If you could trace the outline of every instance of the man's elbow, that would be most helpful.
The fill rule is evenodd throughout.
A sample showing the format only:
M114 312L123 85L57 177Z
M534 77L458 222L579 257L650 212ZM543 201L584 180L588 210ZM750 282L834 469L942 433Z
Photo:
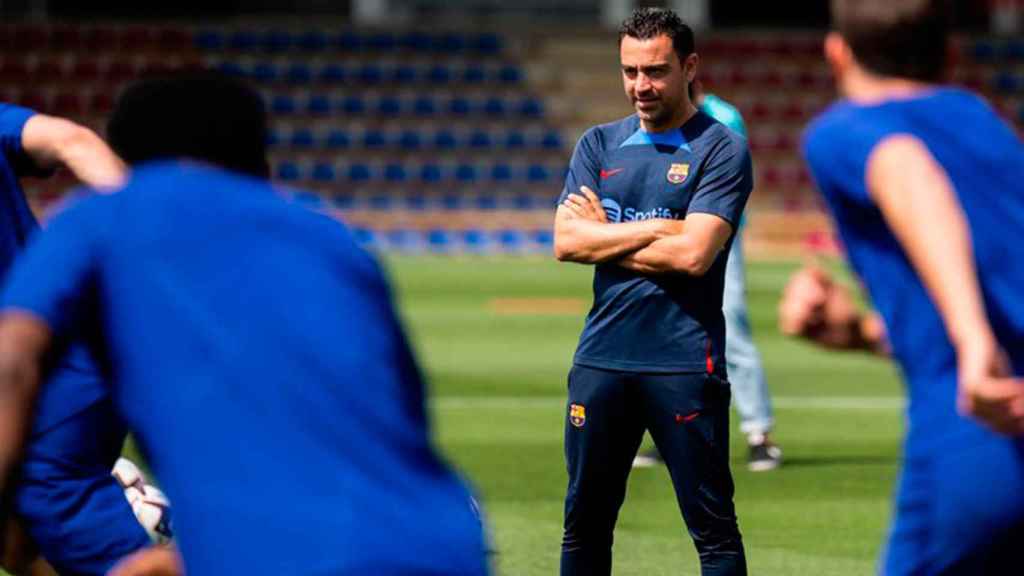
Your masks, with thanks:
M554 257L561 262L571 262L576 261L579 256L578 250L574 243L565 239L560 239L556 236L553 247Z
M701 277L705 275L710 269L714 263L715 258L702 254L689 254L681 253L674 258L673 269L690 276Z

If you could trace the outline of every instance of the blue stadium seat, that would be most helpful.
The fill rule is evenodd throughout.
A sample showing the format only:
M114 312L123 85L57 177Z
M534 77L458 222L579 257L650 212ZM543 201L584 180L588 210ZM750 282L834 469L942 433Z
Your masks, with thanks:
M326 143L327 148L334 150L347 149L350 145L350 138L348 134L345 130L335 129L329 132L327 136Z
M435 134L434 141L434 147L440 150L450 150L455 149L458 145L457 139L454 133L445 129L444 130L440 130Z
M543 104L539 99L531 97L526 97L519 103L518 110L519 114L526 117L539 117L543 116Z
M347 76L346 70L343 66L336 64L329 64L324 66L319 70L318 77L318 81L325 83L341 83L345 81Z
M400 115L402 110L401 102L397 97L391 96L383 96L378 100L377 107L377 113L386 117L392 117Z
M229 38L228 44L231 49L241 51L252 51L257 45L259 40L256 34L246 30L235 31Z
M216 30L204 30L197 33L194 40L195 46L201 50L210 51L218 51L223 49L226 43L224 34Z
M528 211L535 209L535 205L536 203L534 197L527 193L520 193L513 196L511 200L513 210Z
M422 234L413 230L399 228L388 231L385 235L387 245L389 248L404 252L416 251L421 250L424 238Z
M380 192L369 196L368 203L369 208L373 210L384 211L391 210L394 204L394 200L388 193Z
M361 50L363 47L364 42L361 36L353 32L342 32L337 38L335 44L339 50L349 52Z
M550 178L550 174L547 168L541 164L531 164L527 170L527 180L532 183L545 182Z
M360 67L357 72L357 76L360 82L367 84L379 84L383 79L384 75L383 70L378 64L368 63Z
M272 53L279 53L287 50L292 46L293 38L287 31L275 30L267 33L260 38L259 42L260 46L264 51Z
M463 209L465 198L462 193L455 191L448 191L441 196L440 201L440 205L443 210L456 211Z
M488 55L494 55L500 53L502 49L501 39L497 35L488 33L479 35L471 41L471 49L475 52Z
M485 81L486 77L486 73L483 67L478 64L469 64L464 70L462 76L462 81L468 84L479 84Z
M993 88L1000 93L1011 94L1017 91L1019 86L1018 80L1016 76L1008 72L1002 72L995 75L993 79Z
M538 230L529 231L529 236L531 240L542 247L549 247L553 245L553 233L549 230L542 229Z
M417 69L413 66L406 64L397 65L392 71L391 80L398 84L411 84L416 82L418 74Z
M422 193L412 193L404 198L404 205L406 209L414 211L424 211L427 207L427 199Z
M243 78L246 74L245 69L239 64L235 62L226 61L220 63L216 68L219 72L227 76L238 78Z
M312 94L307 102L307 113L314 115L326 115L330 113L331 109L330 101L328 97L322 94Z
M451 114L460 116L469 114L471 111L471 104L467 98L456 96L449 101L449 113Z
M282 94L278 94L273 97L271 103L271 111L275 114L285 115L294 113L296 109L296 105L294 99L290 95Z
M253 80L257 82L270 82L275 81L278 77L278 69L273 63L267 62L259 62L252 67L250 75Z
M461 183L471 183L476 181L478 176L476 166L466 163L458 165L455 170L455 179Z
M498 199L496 195L489 193L480 193L476 199L476 207L480 210L494 210L498 208Z
M477 229L466 229L461 234L461 243L465 249L474 252L481 252L487 250L489 243L489 236L483 230Z
M343 194L338 194L331 198L331 202L334 207L340 210L347 210L353 208L355 204L354 197L350 194L341 193Z
M433 116L436 112L436 106L433 98L426 96L418 96L415 100L413 105L414 111L417 116Z
M421 32L411 32L404 35L399 39L399 43L402 48L414 52L429 52L431 45L431 39L429 35Z
M401 132L398 141L400 148L406 151L411 151L418 150L422 145L420 133L414 130L405 130Z
M387 144L387 137L383 131L376 129L368 129L364 132L363 139L363 147L370 149L377 149L384 148Z
M1004 49L1004 58L1009 61L1014 62L1019 62L1024 60L1024 41L1017 39L1010 39L1007 43Z
M525 243L525 235L522 231L514 229L504 229L498 231L496 235L499 243L504 251L515 252L522 250Z
M348 179L353 182L365 182L371 180L373 176L370 166L360 163L356 163L349 166L348 171Z
M314 165L312 173L312 179L317 182L324 183L334 182L336 178L336 172L334 167L331 163L325 162L319 162Z
M387 182L405 182L407 179L407 172L405 168L402 164L394 163L389 163L384 170L384 177Z
M519 67L512 65L504 65L498 71L498 80L503 84L511 85L520 83L523 79L523 75L521 70Z
M504 116L506 112L506 107L504 99L494 96L490 97L484 102L483 109L487 116L496 117Z
M453 249L453 240L449 231L442 229L432 229L427 234L427 244L431 251L444 253L449 252Z
M293 131L289 140L290 146L295 148L306 149L313 147L315 139L312 131L308 129L300 129Z
M394 35L384 32L380 32L372 35L366 39L365 47L372 51L381 52L389 52L395 50L398 46L398 42Z
M362 115L366 109L366 103L360 96L347 96L342 99L339 106L345 115Z
M507 133L504 143L506 148L510 150L516 150L525 148L526 144L526 137L521 131L513 130Z
M542 139L541 144L542 148L549 150L558 150L562 148L563 144L561 136L559 132L554 130L552 130L545 133Z
M498 182L510 182L513 178L513 170L509 165L500 163L494 165L491 170L491 180Z
M291 63L285 73L285 79L292 84L306 84L310 82L312 78L312 71L308 65L301 63Z
M492 148L492 140L490 134L481 130L476 130L470 136L469 147L478 150L486 150Z
M446 65L436 64L431 66L427 73L427 79L430 83L437 84L447 84L451 79L451 71Z
M974 43L971 53L972 57L978 62L991 62L995 60L997 53L997 47L993 42L986 40L979 40Z
M310 30L303 33L296 39L296 45L302 50L308 52L318 52L324 50L327 44L327 38L322 32Z
M268 128L267 135L266 144L268 148L272 148L276 147L282 143L282 135L277 129L270 127L272 128Z
M442 181L443 177L443 172L441 167L434 163L425 163L420 170L420 178L423 182L430 183L438 183Z
M461 35L454 33L446 33L434 38L433 47L436 52L451 54L459 53L465 49L466 45L465 39Z
M279 180L289 182L300 180L302 175L299 167L296 163L288 161L283 161L278 164L276 172L276 175Z

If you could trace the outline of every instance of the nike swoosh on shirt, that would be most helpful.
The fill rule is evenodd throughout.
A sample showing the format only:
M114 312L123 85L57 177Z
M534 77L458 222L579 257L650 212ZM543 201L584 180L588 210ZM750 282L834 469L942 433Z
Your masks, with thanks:
M616 168L618 169L604 170L605 169L600 170L600 179L606 179L624 170L624 168Z

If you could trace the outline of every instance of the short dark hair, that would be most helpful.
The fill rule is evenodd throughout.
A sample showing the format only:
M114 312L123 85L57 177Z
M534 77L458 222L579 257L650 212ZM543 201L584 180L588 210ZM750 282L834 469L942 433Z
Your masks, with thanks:
M870 71L880 75L930 82L940 82L945 75L948 54L947 43L951 21L951 7L948 0L831 0L833 27L850 46L857 61Z
M691 28L674 12L665 8L649 7L635 9L628 18L623 21L619 29L619 44L625 36L643 40L651 39L661 35L665 35L672 39L673 47L681 62L696 50L694 34Z
M215 72L191 71L144 78L130 85L120 96L107 126L107 136L112 148L130 165L167 158L190 158L208 162L227 169L265 178L269 177L269 165L266 152L267 120L261 95L240 81Z

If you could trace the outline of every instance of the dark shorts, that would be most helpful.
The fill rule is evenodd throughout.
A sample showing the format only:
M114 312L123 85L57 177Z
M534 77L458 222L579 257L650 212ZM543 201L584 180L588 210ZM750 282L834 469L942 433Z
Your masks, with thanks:
M62 576L104 574L122 557L152 542L135 517L122 488L110 473L125 440L125 431L109 402L103 401L72 417L30 441L22 467L13 506L41 553Z

